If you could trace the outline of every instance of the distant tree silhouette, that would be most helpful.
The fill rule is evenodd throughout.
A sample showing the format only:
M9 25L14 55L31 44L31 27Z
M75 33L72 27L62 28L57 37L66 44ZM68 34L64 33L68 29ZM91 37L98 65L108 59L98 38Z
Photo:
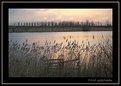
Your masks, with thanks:
M107 27L107 29L108 31L108 27L110 29L109 27L112 27L111 22L110 24L107 20L105 23L105 24L100 23L102 22L95 22L87 20L85 22L81 22L77 21L78 22L68 21L63 21L55 22L53 21L49 22L51 21L43 22L19 22L21 21L12 24L8 26L12 27L11 28L11 31L19 30L17 29L18 27L21 32L23 29L23 27L26 28L27 32L31 27L34 27L36 30L36 27L38 31L44 30L44 28L50 28L45 30L52 31L54 31L52 30L57 31L68 31L66 30L72 31L77 30L78 31L82 30L83 31L89 31L93 28L96 27L94 28L99 27Z

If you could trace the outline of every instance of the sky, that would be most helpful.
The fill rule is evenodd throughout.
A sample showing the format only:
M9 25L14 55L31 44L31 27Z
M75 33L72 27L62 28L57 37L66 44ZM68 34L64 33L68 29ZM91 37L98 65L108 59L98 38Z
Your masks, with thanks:
M9 24L11 24L17 22L34 22L49 21L57 21L55 22L62 21L73 21L77 22L75 21L83 22L87 20L91 21L104 23L108 21L108 22L112 23L112 9L12 9L12 8L8 10L9 12Z

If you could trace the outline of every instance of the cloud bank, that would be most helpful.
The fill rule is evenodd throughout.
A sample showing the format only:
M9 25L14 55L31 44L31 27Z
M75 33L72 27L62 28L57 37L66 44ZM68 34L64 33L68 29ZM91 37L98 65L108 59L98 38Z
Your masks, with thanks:
M104 22L108 21L112 23L112 9L9 9L9 24L16 22L30 22L45 21L58 21L56 22L61 21L85 21L87 20L97 22L95 21Z

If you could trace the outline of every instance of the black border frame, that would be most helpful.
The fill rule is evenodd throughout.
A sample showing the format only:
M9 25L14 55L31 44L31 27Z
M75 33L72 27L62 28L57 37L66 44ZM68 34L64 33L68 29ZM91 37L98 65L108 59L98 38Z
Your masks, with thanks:
M1 27L1 40L2 38L1 47L2 50L1 55L1 67L2 69L1 74L2 78L1 80L2 84L76 84L74 85L81 84L115 84L119 84L120 82L120 52L119 54L120 48L119 50L120 42L120 23L119 24L120 20L118 19L120 19L119 15L120 13L119 6L120 8L120 3L118 2L111 2L106 1L100 2L93 1L95 2L73 1L59 1L61 2L54 1L36 1L38 2L32 1L3 1L1 5L1 20L2 18ZM8 40L8 8L58 8L56 9L63 8L98 8L112 8L113 10L113 70L116 70L114 71L113 72L113 78L88 78L90 77L84 78L86 77L80 78L82 77L78 78L48 78L50 77L46 78L9 78L8 75ZM95 80L102 79L110 79L113 81L111 82L100 82L102 83L96 82L88 82L89 79L97 79ZM117 28L119 29L116 29Z

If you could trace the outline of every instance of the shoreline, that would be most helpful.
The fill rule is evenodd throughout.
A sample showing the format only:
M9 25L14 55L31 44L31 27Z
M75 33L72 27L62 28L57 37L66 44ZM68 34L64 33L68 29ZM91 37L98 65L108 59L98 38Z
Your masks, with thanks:
M86 28L80 27L73 27L75 28L71 27L9 27L8 30L9 28L8 32L79 32L80 31L85 32L98 31L114 31L112 29L114 28L110 27L84 27Z

